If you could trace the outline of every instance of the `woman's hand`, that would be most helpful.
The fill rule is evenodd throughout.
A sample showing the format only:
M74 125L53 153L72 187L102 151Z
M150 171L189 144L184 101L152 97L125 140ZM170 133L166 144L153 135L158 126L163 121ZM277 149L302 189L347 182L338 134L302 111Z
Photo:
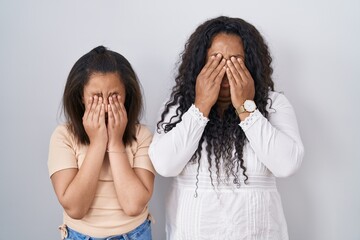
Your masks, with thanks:
M239 58L231 57L231 59L227 60L227 64L226 73L229 80L231 97L231 100L234 107L236 109L242 105L246 100L253 100L255 95L254 81L250 73L246 67L244 63L243 59Z
M220 89L220 85L224 75L226 71L225 68L226 61L225 60L220 53L215 56L211 56L206 64L201 71L197 77L196 81L195 94L195 105L206 117L208 116L212 106L214 105L217 100Z
M105 143L108 141L106 124L105 123L105 108L102 97L94 96L88 99L85 104L85 110L84 115L82 119L84 128L89 138L90 142L91 143L96 142Z
M108 114L108 121L107 130L109 139L108 144L108 151L124 151L125 148L122 139L128 122L126 109L123 103L120 95L115 94L109 97Z

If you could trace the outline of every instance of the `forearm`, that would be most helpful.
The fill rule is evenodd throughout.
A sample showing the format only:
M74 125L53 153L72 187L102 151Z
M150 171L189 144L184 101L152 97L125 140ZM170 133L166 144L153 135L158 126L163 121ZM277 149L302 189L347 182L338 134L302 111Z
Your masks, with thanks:
M120 152L109 152L109 159L114 182L116 192L118 200L120 205L123 209L126 214L130 216L135 216L140 214L148 203L151 197L152 193L152 189L148 188L142 181L131 166L128 159L126 153Z
M67 213L74 218L82 218L88 211L93 201L96 191L100 172L104 157L106 146L94 145L90 144L87 151L85 158L80 168L71 182L68 186L63 193L61 200L62 205Z
M297 128L296 122L287 120L283 118L281 123L272 123L270 122L258 112L251 117L256 120L247 122L250 126L242 126L251 146L259 160L277 177L286 177L294 173L299 167L302 161L304 150Z
M184 168L196 150L208 120L202 116L202 115L193 105L183 116L181 122L176 125L177 126L167 133L158 134L160 133L155 133L154 137L149 149L149 155L157 172L161 175L166 177L177 176Z

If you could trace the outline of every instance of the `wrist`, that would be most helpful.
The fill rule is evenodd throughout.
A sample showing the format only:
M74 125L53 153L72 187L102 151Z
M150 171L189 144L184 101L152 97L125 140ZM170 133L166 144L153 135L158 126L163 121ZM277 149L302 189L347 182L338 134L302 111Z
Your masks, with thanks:
M126 149L120 150L112 150L106 149L106 152L109 154L113 153L120 154L125 154L126 153Z
M200 103L199 103L195 101L194 106L199 109L199 110L203 115L204 117L208 117L209 113L210 113L211 107L207 106L206 104Z
M245 100L242 105L238 106L234 106L235 108L236 113L239 117L242 116L247 116L251 113L255 111L258 108L253 100Z
M106 148L106 151L109 152L124 152L126 148L122 141L119 143L115 143L113 144L109 143Z
M107 140L106 138L102 138L98 137L99 138L93 138L89 139L90 145L96 146L100 148L106 148L107 144Z
M90 141L90 144L88 146L88 150L99 152L105 153L107 148L106 141Z
M244 112L238 115L241 121L243 121L251 114L248 112Z

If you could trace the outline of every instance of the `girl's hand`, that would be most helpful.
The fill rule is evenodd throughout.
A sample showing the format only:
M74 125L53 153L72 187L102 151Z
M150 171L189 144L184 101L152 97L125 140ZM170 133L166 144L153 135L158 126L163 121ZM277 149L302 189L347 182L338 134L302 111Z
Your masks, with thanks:
M240 58L231 57L231 59L227 60L227 64L226 73L229 80L231 97L231 100L234 107L236 109L242 105L246 100L253 100L255 95L254 81L250 73L246 67L243 60Z
M127 113L121 97L120 95L113 95L109 97L108 114L108 122L107 131L109 139L108 144L108 151L124 151L124 144L122 140L127 124L128 119L127 118Z
M221 82L225 73L225 66L226 62L223 58L221 54L217 54L216 56L211 56L206 64L201 71L197 77L196 81L195 94L195 106L205 115L203 116L208 116L212 106L214 105L218 98Z
M84 128L88 136L91 144L94 142L107 143L108 138L107 135L107 130L105 122L105 108L102 97L94 96L88 99L85 103L85 110L84 115L82 119Z

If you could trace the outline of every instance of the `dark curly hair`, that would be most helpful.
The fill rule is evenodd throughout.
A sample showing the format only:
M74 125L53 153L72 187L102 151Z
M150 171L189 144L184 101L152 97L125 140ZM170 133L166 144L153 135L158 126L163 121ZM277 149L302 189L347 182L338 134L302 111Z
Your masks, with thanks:
M134 140L136 140L136 126L139 122L143 107L141 88L139 81L131 65L125 57L118 53L107 49L103 46L99 46L84 55L75 63L70 72L66 83L63 95L63 110L67 121L67 125L69 129L74 135L79 142L86 145L90 143L89 138L84 128L82 120L85 110L85 106L83 102L84 87L88 82L92 74L97 73L117 73L125 88L126 95L124 104L127 113L128 121L123 137L124 144L129 144Z
M182 119L183 115L195 101L195 86L197 77L206 62L207 51L211 46L213 38L220 33L237 35L241 38L245 54L245 64L254 79L255 85L255 95L254 100L260 112L266 117L269 117L266 108L269 90L274 90L274 84L271 77L273 70L271 66L272 59L269 52L268 47L260 33L254 26L239 18L233 18L221 16L209 20L198 26L185 45L185 48L181 55L181 59L180 64L170 99L166 104L160 120L157 124L157 130L163 129L164 132L168 132L178 124ZM240 185L239 172L243 174L245 182L248 178L244 164L243 155L243 148L245 143L246 137L243 131L238 125L240 120L236 114L234 107L230 104L221 117L217 110L217 103L212 108L208 117L210 121L207 124L198 145L197 149L189 161L198 165L197 184L199 174L201 153L203 146L203 142L207 143L206 149L209 167L211 183L214 187L211 168L215 165L218 185L220 178L220 167L224 167L227 181L232 175L234 178L234 183L238 188ZM169 122L165 122L165 118L172 107L176 107L176 115L169 118ZM236 153L233 157L234 147Z

